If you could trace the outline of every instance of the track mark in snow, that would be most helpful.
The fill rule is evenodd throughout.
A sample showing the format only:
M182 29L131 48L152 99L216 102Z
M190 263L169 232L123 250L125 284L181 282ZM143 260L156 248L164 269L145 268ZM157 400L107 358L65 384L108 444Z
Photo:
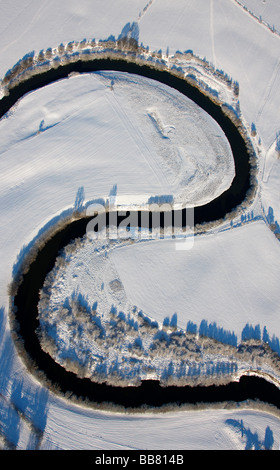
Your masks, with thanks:
M214 7L213 0L210 0L210 29L212 48L213 60L214 64L214 68L216 68L216 56L215 51L214 32Z
M235 5L241 9L242 9L243 13L247 14L250 18L268 31L269 31L274 35L279 38L280 36L279 32L277 30L273 31L272 32L271 25L270 25L262 20L261 17L262 16L258 17L253 12L247 9L246 9L245 5L243 5L241 1L237 0L231 0Z
M120 448L120 449L124 449L139 450L138 447L132 446L126 443L122 443L115 441L114 441L111 439L106 438L100 435L95 437L99 438L102 442L105 442L112 446L112 443L115 447L115 449Z
M115 113L118 117L131 138L134 142L139 150L143 158L144 159L154 175L156 180L160 183L164 191L165 185L170 186L169 182L167 180L166 176L162 173L160 178L158 174L159 170L158 166L156 164L156 160L153 166L152 161L156 158L152 156L153 152L148 147L144 137L142 133L132 121L131 117L127 115L123 105L121 105L116 96L114 92L108 91L105 96L108 103L113 109ZM147 152L147 154L152 158L149 161L145 155L144 148ZM164 179L164 185L162 179Z
M223 243L219 244L217 240L216 241L217 248L224 252L224 257L222 254L220 258L222 260L221 261L220 265L222 270L223 270L225 277L228 281L229 285L233 286L232 287L232 291L236 300L236 305L240 305L240 311L244 312L245 319L248 312L247 313L247 308L243 305L241 300L239 294L236 293L236 289L234 283L231 278L230 274L228 271L228 265L225 264L224 260L227 259L228 254L227 254L226 250L223 246Z
M220 11L222 12L224 20L224 24L226 31L228 31L230 36L231 42L230 40L231 48L231 49L235 48L235 54L231 54L233 55L239 59L239 64L238 68L243 71L244 81L243 88L246 88L248 90L247 93L250 92L250 95L253 96L255 95L255 90L252 85L252 81L248 75L246 71L247 67L247 63L242 60L242 56L240 53L240 49L238 46L238 42L236 41L236 37L231 29L231 23L226 10L227 10L225 5L221 1L220 3ZM233 4L237 7L235 0L231 0ZM245 83L245 79L246 81L246 86Z
M30 18L26 27L20 35L15 37L17 38L14 41L10 42L3 48L1 50L2 53L9 48L14 44L17 44L20 40L33 26L36 22L40 20L42 10L44 9L47 4L48 6L50 2L49 0L45 0L42 5L40 5L33 15L34 16ZM22 17L22 14L24 10L28 9L30 4L34 2L32 0L31 0L28 6L24 7L21 11L12 21L12 23L15 23L15 21L18 17ZM7 30L10 25L9 23L1 33L3 37L3 33Z
M138 20L137 19L138 23L139 23L139 22L144 16L147 12L151 6L155 1L156 0L150 0L145 6L141 12L139 13Z
M269 99L276 80L280 70L280 60L279 58L274 68L273 72L266 88L266 92L263 97L262 102L259 108L259 110L257 114L256 123L258 123L258 122Z

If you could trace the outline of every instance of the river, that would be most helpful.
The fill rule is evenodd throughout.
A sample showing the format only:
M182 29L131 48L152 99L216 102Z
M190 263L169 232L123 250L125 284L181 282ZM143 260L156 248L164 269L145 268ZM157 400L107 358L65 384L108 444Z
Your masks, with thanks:
M73 239L85 233L88 219L84 218L73 222L52 237L40 250L37 257L23 278L14 299L16 310L15 316L19 326L19 332L26 351L39 370L43 371L49 381L56 384L62 393L71 392L92 402L99 403L109 402L126 407L135 408L145 405L155 407L173 403L179 404L210 403L230 401L238 402L249 399L258 399L279 406L280 396L279 390L272 384L261 378L250 376L242 376L240 381L218 386L176 387L161 387L158 381L145 380L139 387L116 387L105 384L94 383L88 379L80 379L75 374L68 372L41 349L36 329L39 325L37 306L39 298L39 292L43 285L47 273L52 269L59 251ZM62 66L31 78L20 84L10 92L9 96L2 98L0 105L0 118L25 94L60 79L67 77L70 72L76 71L82 73L101 70L114 70L137 74L159 81L174 88L187 96L214 118L223 130L231 146L235 164L235 175L230 188L217 198L204 206L195 208L194 218L195 224L213 221L223 218L244 200L250 188L250 156L245 142L238 129L216 104L198 90L183 80L166 72L122 60L99 60L84 62L80 61Z

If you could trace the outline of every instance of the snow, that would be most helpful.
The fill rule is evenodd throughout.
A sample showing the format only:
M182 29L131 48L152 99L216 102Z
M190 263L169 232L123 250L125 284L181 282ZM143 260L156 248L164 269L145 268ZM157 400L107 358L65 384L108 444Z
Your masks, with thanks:
M136 246L132 245L113 250L110 256L124 285L125 292L130 303L137 306L158 322L162 322L165 317L171 317L176 311L179 326L184 329L189 320L199 325L203 319L211 323L216 321L219 326L236 334L239 341L246 323L268 327L272 334L278 335L279 267L280 261L276 239L263 222L256 222L251 224L221 233L196 237L192 249L176 251L176 240L162 240L154 242L140 243Z
M276 142L274 142L267 153L264 165L263 172L261 189L262 191L262 199L265 212L268 216L269 211L272 210L271 214L273 218L272 222L279 222L280 218L279 204L280 196L278 181L279 181L280 167L279 153L276 149Z
M117 187L117 196L122 199L122 204L130 202L130 197L136 196L147 202L150 197L156 195L173 195L175 202L184 202L185 181L190 180L190 198L186 202L194 205L206 202L219 194L229 186L234 174L234 167L231 151L223 133L217 125L187 99L179 101L178 94L164 86L160 86L149 80L117 74L88 74L65 79L29 94L16 105L7 118L2 120L1 133L1 191L3 214L7 223L1 226L2 236L6 241L6 255L2 257L4 283L10 282L9 276L17 251L10 252L9 245L15 246L17 250L28 243L50 219L73 205L78 189L82 186L88 201L109 196L112 188ZM165 120L169 119L176 124L172 137L165 139L159 136L147 113L147 107L153 105ZM205 159L206 151L199 151L202 142L210 159ZM110 90L111 81L114 76L114 92ZM182 118L176 117L179 108L182 113ZM184 124L188 125L188 134L184 132ZM27 225L25 210L29 206ZM170 155L176 156L171 162Z
M224 71L240 84L240 103L245 118L249 123L255 122L259 134L267 149L270 146L279 128L277 121L279 105L279 96L277 92L279 85L279 37L248 14L233 0L226 3L222 0L201 1L201 7L196 0L174 0L171 8L169 0L154 2L143 12L147 2L141 1L131 3L124 0L117 3L107 0L105 8L103 2L86 0L79 2L71 1L58 4L53 1L39 5L34 1L22 2L18 5L15 0L1 6L1 65L0 72L1 76L29 51L45 49L75 40L79 41L85 38L107 39L111 34L117 38L127 23L137 22L139 29L139 42L149 46L150 50L160 50L173 54L178 50L184 51L190 49ZM278 8L276 1L267 3L268 18L277 18ZM260 0L253 6L248 4L248 8L259 14ZM16 38L13 32L12 24L17 32ZM17 6L13 8L12 2Z
M248 10L248 12L255 17L257 21L261 21L261 23L266 25L273 30L275 27L276 33L277 31L279 35L280 27L280 21L279 23L280 13L279 2L276 0L258 0L257 2L253 0L241 0L243 1L238 0L238 3Z
M132 414L116 415L107 420L106 414L100 412L86 413L81 409L77 417L77 410L55 405L50 411L42 445L44 449L61 447L56 433L58 428L63 437L64 449L84 449L83 441L88 443L88 449L119 450L123 449L132 450L150 449L155 450L165 449L178 450L178 455L182 449L197 450L209 449L216 450L234 450L252 446L257 449L265 439L266 428L271 430L274 437L273 447L278 448L279 444L279 427L278 420L268 413L261 412L256 419L256 414L250 410L240 411L227 410L187 411L171 412L154 415L148 413L144 416ZM67 418L67 427L64 425ZM128 432L123 434L125 428Z
M278 336L278 309L279 259L274 255L279 242L262 221L256 221L244 226L194 238L192 248L187 250L177 250L178 241L171 238L149 241L107 240L101 236L97 241L86 238L76 245L70 245L58 260L57 265L47 278L39 304L39 315L42 348L67 369L97 380L106 369L108 383L113 380L110 375L112 371L131 383L144 378L160 378L164 381L168 375L193 380L194 361L199 359L193 353L191 347L173 337L173 346L178 349L175 355L173 348L163 347L154 339L161 336L171 342L172 325L184 332L189 322L198 331L202 331L203 325L215 325L215 338L224 342L236 346L249 331L248 325L253 328L258 327L260 331L260 340L265 327L271 339ZM213 345L210 359L199 352L200 374L208 380L215 376L220 366L220 351L215 354ZM230 373L239 374L248 366L241 365L224 350L224 364ZM151 328L141 320L147 316L156 327ZM168 319L170 330L162 328ZM122 340L115 342L115 331ZM167 372L172 359L172 373ZM182 356L186 365L182 370Z
M234 163L229 145L220 127L192 102L170 88L147 79L127 74L107 73L87 74L60 81L27 95L1 124L1 143L3 183L8 189L34 177L48 188L52 186L53 169L56 165L56 176L62 181L67 180L72 191L67 197L73 200L81 180L88 199L106 197L116 183L118 196L126 196L128 201L130 195L146 195L147 200L151 195L172 195L176 204L177 199L193 205L205 204L229 187L234 176ZM157 121L166 127L171 124L167 137L159 132ZM9 159L15 161L12 171L6 168ZM87 181L83 181L84 167L88 167ZM16 157L19 145L23 148L21 157ZM26 161L25 153L32 155ZM110 92L112 80L115 84Z
M172 55L178 50L184 51L190 49L202 58L204 57L217 68L223 70L235 80L239 81L240 89L240 103L242 112L246 120L250 123L255 122L259 134L266 148L272 143L279 128L278 120L279 96L277 89L279 85L279 37L260 25L257 21L241 9L234 0L226 2L219 0L202 2L200 7L196 0L192 0L188 2L177 0L173 2L171 10L168 0L164 0L160 2L155 2L148 12L141 20L139 26L140 33L139 41L149 44L150 49L161 49L165 52L167 48ZM156 20L161 17L161 21Z
M273 410L261 410L252 406L229 409L219 406L203 410L171 410L165 413L128 414L94 410L60 399L39 384L25 368L13 344L7 319L8 303L7 286L11 279L13 265L19 253L34 241L42 227L47 227L52 219L73 207L78 189L83 186L87 200L107 196L117 183L118 195L180 194L184 185L174 177L175 169L159 158L159 142L174 138L174 132L180 131L180 120L176 113L172 93L167 114L161 87L154 89L156 103L150 104L150 91L142 96L144 80L138 78L139 94L130 94L130 104L124 99L130 88L128 80L121 79L113 92L109 89L110 73L72 77L25 96L0 124L1 178L1 271L0 284L1 310L0 426L1 442L4 447L54 449L150 449L241 449L266 445L279 448L279 415ZM190 49L239 82L242 118L250 125L254 121L257 129L256 143L260 151L259 203L253 217L261 216L272 206L276 220L280 220L278 179L279 167L275 147L276 134L279 130L279 37L233 1L165 1L89 1L45 2L12 0L1 4L0 29L1 38L0 71L1 78L26 53L85 38L107 39L111 34L117 38L127 23L138 22L140 43L169 54ZM173 240L161 240L135 244L112 251L109 259L121 278L129 303L136 304L152 317L159 320L176 312L183 328L188 318L198 324L204 318L236 333L239 337L246 322L267 326L269 333L278 336L277 301L277 285L279 281L279 243L263 221L250 223L222 232L223 226L196 239L193 250L175 252ZM227 186L233 177L230 156L224 143L222 153L227 155L227 168L216 164L213 151L214 179L208 190L207 199ZM278 5L270 0L265 9L259 3L243 0L243 4L269 24L279 25ZM149 113L144 136L132 134L139 125L143 108ZM183 161L183 171L193 172L197 159L184 160L181 153L177 152L177 163ZM122 149L118 163L113 160L118 146ZM190 122L193 135L198 136L198 128ZM181 148L185 144L183 132L179 136ZM194 296L190 295L184 284L191 285ZM210 291L215 294L212 305L208 301ZM194 191L193 195L202 198L206 193ZM199 186L204 183L202 170L199 176ZM220 170L221 184L217 189L218 174ZM93 124L99 132L91 134ZM200 134L205 146L208 140ZM91 156L91 172L87 155ZM186 303L190 308L183 313ZM132 268L139 261L137 270ZM173 285L168 282L172 275ZM119 103L123 113L119 114Z
M105 6L103 0L83 0L78 3L74 0L65 1L58 3L54 0L39 3L35 0L27 0L21 1L15 0L11 2L1 3L1 21L0 25L1 35L1 76L28 52L34 50L38 51L52 47L57 47L61 42L65 44L72 41L80 41L87 38L105 39L111 35L118 36L125 25L129 22L137 19L139 13L145 5L145 1L137 0L132 3L125 0L121 0L116 3L114 0L107 1Z

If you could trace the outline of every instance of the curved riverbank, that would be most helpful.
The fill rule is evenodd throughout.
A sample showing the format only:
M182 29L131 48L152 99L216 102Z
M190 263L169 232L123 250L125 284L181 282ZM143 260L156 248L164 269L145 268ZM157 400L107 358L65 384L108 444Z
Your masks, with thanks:
M110 402L113 408L117 406L136 409L144 405L148 407L160 407L169 403L186 404L210 403L234 401L253 400L257 399L271 404L278 407L280 391L277 387L262 377L241 376L239 381L233 382L231 376L218 375L211 379L213 384L209 386L164 386L157 380L145 380L138 386L117 386L94 382L89 379L81 378L65 369L53 360L51 356L42 350L37 331L39 327L38 310L39 294L48 273L53 268L58 252L74 238L80 237L85 232L88 219L80 219L70 223L63 229L59 231L45 243L23 277L14 299L14 309L15 324L19 338L19 347L30 366L31 371L37 375L52 388L54 383L54 390L64 396L73 395L85 401L103 405ZM271 353L266 346L259 346L260 356L264 361L267 353L267 360L275 360L276 354ZM252 348L252 344L248 344L248 351ZM243 343L242 348L247 348ZM116 383L120 380L116 377Z
M72 72L85 73L103 70L121 71L140 75L160 82L173 88L182 93L193 101L211 116L219 125L223 131L230 145L234 159L235 171L235 176L228 190L207 204L195 208L194 219L195 225L223 219L227 214L231 214L237 207L247 199L249 200L253 197L256 184L254 177L254 151L249 139L242 130L241 122L235 119L234 115L217 102L189 83L185 78L179 77L167 70L158 69L155 64L148 65L122 59L96 59L84 61L80 59L75 62L68 63L35 75L21 82L9 91L9 95L2 98L0 104L0 117L7 113L12 106L27 93L48 85L53 82L68 77Z
M236 383L225 385L213 386L213 392L219 388L219 393L214 397L209 387L161 387L157 381L145 381L138 387L112 387L105 384L94 384L86 379L81 379L63 369L41 350L35 331L38 325L37 320L37 314L38 294L47 273L51 268L59 250L67 243L67 237L74 238L80 233L74 222L67 228L68 234L61 232L51 239L52 246L48 245L42 248L40 252L40 263L37 258L27 273L25 274L14 298L14 305L17 309L16 316L19 327L18 332L23 341L24 347L30 357L35 362L35 367L44 372L50 382L59 384L59 388L64 395L69 392L93 402L113 402L124 407L138 407L144 404L148 406L161 406L166 403L174 402L179 403L216 402L230 400L238 401L243 400L244 380L247 381L247 395L245 399L264 399L266 392L256 394L255 388L256 378L244 378L240 379L241 388L236 390ZM40 76L38 75L23 83L11 91L9 96L3 99L6 107L14 100L14 104L24 94L66 76L75 70L81 73L96 70L116 70L140 74L159 81L175 88L190 97L187 93L191 92L191 98L211 115L222 128L230 143L235 161L236 175L230 188L217 199L206 205L195 209L195 224L209 222L224 218L228 214L244 201L252 187L252 176L250 170L250 161L251 153L237 126L223 113L222 108L183 80L165 71L152 70L150 67L129 63L129 71L125 61L116 61L97 59L93 63L80 61L57 68ZM277 404L273 390L269 403ZM259 381L260 391L267 388ZM156 404L152 398L156 392L157 396ZM78 224L87 223L86 218Z

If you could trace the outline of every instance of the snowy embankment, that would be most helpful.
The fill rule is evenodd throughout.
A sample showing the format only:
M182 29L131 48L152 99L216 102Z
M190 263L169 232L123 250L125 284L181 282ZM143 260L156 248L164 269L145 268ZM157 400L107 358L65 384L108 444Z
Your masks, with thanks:
M53 395L33 379L21 362L12 342L7 317L9 302L7 290L14 262L21 248L23 253L41 229L64 210L72 210L78 189L95 181L100 171L99 185L105 195L118 183L114 178L106 183L101 160L94 174L88 174L88 164L83 159L79 148L86 148L85 139L91 139L92 115L80 116L76 107L80 130L62 125L60 110L53 101L46 110L42 108L25 133L19 129L24 127L22 120L17 129L18 138L6 128L3 142L7 144L6 151L2 146L1 161L1 216L2 265L0 282L1 302L1 407L1 441L6 448L83 449L155 448L210 449L279 448L279 418L273 409L262 411L248 403L249 409L223 409L223 404L213 411L208 408L202 411L180 411L139 416L94 411L74 405ZM182 1L136 2L97 2L94 9L90 0L43 3L24 1L13 1L2 5L1 26L1 76L29 51L35 48L37 52L74 40L80 41L85 37L107 38L112 34L117 36L128 22L136 21L139 29L139 43L149 44L151 50L163 50L167 61L178 50L192 49L201 58L206 57L208 62L202 62L197 77L205 73L209 87L215 89L216 78L208 80L207 64L210 62L239 82L240 96L232 104L238 104L249 127L253 121L257 129L256 143L259 149L259 167L263 168L267 149L272 148L272 160L276 162L275 140L279 127L279 39L244 12L234 2L194 0L188 1L188 9ZM243 226L233 238L228 233L212 235L220 237L221 245L228 248L225 268L228 275L222 279L228 301L236 302L245 297L250 319L266 326L271 334L277 324L277 315L269 316L275 306L274 288L277 277L278 244L273 242L267 250L273 267L272 274L264 255L258 270L255 248L264 254L271 235L263 224L258 224L257 243L250 247L252 231ZM259 194L260 200L254 207L254 217L262 217L261 205L265 207L266 215L270 204L275 214L279 201L279 196L275 163L269 182L276 181ZM103 117L99 127L100 142L107 144L108 132L112 129L118 139L118 130L107 105L99 110ZM248 283L246 293L237 278L235 260L228 257L232 244L247 280L253 273L254 283ZM249 307L250 301L255 308L256 292L260 282L257 272L265 271L266 297L258 297L257 318ZM204 286L215 284L212 270L199 273L199 280L205 279ZM150 172L141 165L141 174L148 178L146 188L158 189ZM87 149L102 157L105 152L92 140ZM251 249L245 254L242 248L236 253L236 243L239 236L241 242ZM232 299L231 278L233 270L237 299ZM198 326L201 317L193 310L192 321ZM0 124L11 123L16 110ZM145 265L150 250L144 248L143 259ZM122 268L130 265L128 252ZM157 128L162 129L163 118L157 120ZM10 143L5 139L9 133L13 144L9 152ZM243 218L250 222L250 214L244 211ZM226 304L221 295L221 302L225 304L225 310L234 306ZM123 167L129 173L126 156ZM220 324L229 326L224 316ZM256 272L248 272L251 265L255 266ZM27 99L32 101L32 95L28 95L18 107ZM273 328L261 316L262 311ZM132 289L135 277L128 283ZM79 158L84 169L79 171ZM124 139L124 149L130 139ZM31 109L26 107L26 118ZM242 321L237 326L242 332ZM36 161L38 151L42 158ZM264 187L260 175L259 184ZM86 198L92 198L86 190ZM57 159L54 145L59 153ZM130 141L129 148L135 150ZM82 134L83 127L88 131Z
M191 250L176 250L179 241L171 238L149 241L109 240L99 234L99 240L91 240L87 237L67 246L56 262L56 266L46 279L39 304L39 335L42 348L66 369L93 380L125 385L136 383L143 379L152 378L166 383L185 384L206 384L227 382L249 370L258 370L269 374L279 381L279 371L276 364L260 350L260 355L247 352L243 354L237 349L240 343L253 338L259 345L262 338L266 342L270 340L279 354L279 341L275 341L278 331L278 311L279 259L275 259L274 244L278 243L274 236L261 221L217 234L198 236ZM205 337L214 338L219 343L207 341ZM270 310L266 306L269 298Z

